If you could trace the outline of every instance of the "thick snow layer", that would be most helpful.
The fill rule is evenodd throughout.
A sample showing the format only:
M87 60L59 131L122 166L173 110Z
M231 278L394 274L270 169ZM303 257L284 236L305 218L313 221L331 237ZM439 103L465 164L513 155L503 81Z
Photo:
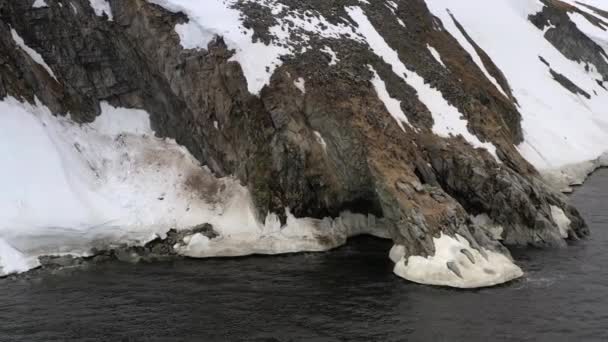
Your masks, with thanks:
M139 244L147 242L157 234L162 236L169 228L186 228L206 222L240 226L249 219L238 210L234 220L223 215L236 204L231 202L233 197L248 196L245 189L233 179L217 179L205 169L182 147L171 140L155 138L151 130L147 113L139 110L118 109L102 103L102 115L92 124L79 126L66 118L53 117L45 106L24 104L10 97L0 101L0 181L0 237L14 248L29 256L68 253L85 256L93 247L106 248L116 243Z
M111 9L110 3L106 0L89 0L90 5L93 9L96 15L99 16L107 15L109 21L113 21L113 15Z
M0 238L0 276L2 276L14 273L20 273L39 266L38 260L33 257L27 257L10 245L7 242Z
M196 49L207 48L208 44L215 38L215 34L212 32L204 30L202 27L193 21L188 21L190 22L175 25L175 30L180 38L180 42L181 46L185 49Z
M520 277L524 274L521 269L513 263L511 259L503 254L484 249L481 252L471 246L466 239L458 235L453 237L443 234L438 238L434 238L435 254L426 258L419 256L412 256L405 258L405 249L397 246L391 250L391 259L398 259L394 268L394 273L401 277L414 282L425 284L465 288L487 287L503 283Z
M35 8L41 8L48 7L48 5L45 0L37 0L33 3L32 7Z
M35 62L43 67L51 77L57 81L57 79L51 68L47 65L42 56L37 52L25 44L24 40L19 35L12 27L11 29L11 35L15 43Z
M594 160L608 150L608 118L605 114L608 107L608 92L596 83L599 76L592 65L589 72L585 71L585 66L567 59L544 38L544 33L529 22L528 16L541 10L543 5L536 0L496 0L492 1L478 0L459 1L441 0L425 0L434 15L440 18L451 34L457 37L460 33L451 24L450 11L463 26L471 37L490 57L506 77L518 102L523 121L524 142L518 147L523 156L542 172L549 170L554 174L561 168ZM589 99L570 92L553 79L547 66L539 60L539 55L548 61L556 72L561 73L593 97Z
M346 212L342 213L340 217L333 219L327 218L322 220L309 218L296 218L287 211L287 224L282 227L277 216L272 214L268 216L263 224L257 224L251 227L244 226L238 231L220 233L218 238L210 239L199 233L187 237L175 247L179 254L191 257L231 257L255 254L281 254L307 251L312 252L326 251L343 245L349 237L364 234L372 235L383 238L387 238L387 231L374 216L368 216Z
M418 94L420 101L425 104L433 116L434 121L433 132L439 136L446 137L462 135L470 144L477 148L485 148L498 159L496 156L496 147L491 143L482 143L476 136L469 132L466 121L458 110L447 102L440 91L427 84L423 78L416 73L408 69L400 59L398 53L389 46L383 38L376 30L363 11L360 7L348 7L347 11L351 17L358 25L359 32L366 40L372 50L387 63L392 66L393 72L416 90Z
M542 177L551 185L563 192L573 192L572 186L577 185L582 185L583 183L592 172L601 167L608 167L608 152L606 152L596 159L588 161L565 165L554 169L546 169L541 171Z
M400 101L391 97L386 88L385 82L381 79L377 72L370 66L368 66L374 75L372 79L372 83L380 100L384 103L385 107L403 131L405 131L403 124L410 125L407 117L402 110Z

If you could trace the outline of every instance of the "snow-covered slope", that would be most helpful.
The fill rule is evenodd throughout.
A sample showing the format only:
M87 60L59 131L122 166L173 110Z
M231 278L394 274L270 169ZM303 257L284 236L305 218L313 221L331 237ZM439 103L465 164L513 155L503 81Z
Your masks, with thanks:
M539 0L504 0L490 1L476 0L466 1L426 0L431 12L446 23L445 27L455 36L462 35L453 23L453 18L459 21L470 36L490 57L505 75L519 104L519 109L522 114L522 128L524 132L524 141L518 147L524 157L541 171L558 170L572 164L581 164L598 158L608 150L608 91L596 81L606 79L596 72L595 66L570 60L548 41L544 37L545 32L534 26L528 18L542 10L544 6ZM579 28L595 39L606 42L608 38L608 31L596 27L584 17L576 15L575 22ZM541 57L557 72L562 74L589 94L590 98L573 93L554 80L549 67L541 61ZM580 3L594 4L593 1L580 1ZM607 4L595 4L605 8Z

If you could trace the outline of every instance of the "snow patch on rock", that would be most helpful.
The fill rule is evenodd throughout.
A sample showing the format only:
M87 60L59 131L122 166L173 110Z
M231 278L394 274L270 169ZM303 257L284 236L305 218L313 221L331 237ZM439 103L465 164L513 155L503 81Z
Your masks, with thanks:
M317 131L313 131L313 133L317 142L321 145L324 151L328 150L327 149L327 144L323 137L321 133Z
M37 0L33 3L32 8L43 8L48 7L48 5L45 0Z
M205 30L199 25L192 21L188 21L187 23L178 24L174 27L176 32L180 38L180 42L181 46L185 49L206 49L209 43L215 39L215 35L213 32Z
M550 206L552 218L558 227L562 238L568 238L571 222L571 220L567 217L562 209L556 206Z
M106 0L89 0L90 5L94 11L97 16L103 16L104 14L107 15L109 21L113 21L113 15L111 9L110 3Z
M427 43L427 48L431 54L435 59L438 62L445 68L446 66L443 62L439 53L435 48L428 44Z
M384 104L386 108L402 130L405 131L404 123L411 127L408 119L401 107L401 101L398 100L391 97L386 88L385 82L382 80L376 71L372 66L368 66L373 73L373 77L371 81L377 94L379 98Z
M331 59L329 63L330 66L335 65L340 61L335 52L328 46L324 46L320 51L321 51L327 54L331 57Z
M295 80L294 81L294 86L303 94L305 94L306 93L305 82L304 78L300 77Z
M503 95L508 98L504 91L495 78L490 74L474 46L470 42L458 28L456 24L452 18L447 19L442 22L446 28L464 49L472 58L475 63L483 73L486 77L496 88ZM448 9L448 14L452 14L451 13Z
M25 42L19 34L11 27L11 35L13 40L32 60L44 68L50 76L58 82L57 78L52 70L44 60L42 56L37 52L33 49L26 45Z

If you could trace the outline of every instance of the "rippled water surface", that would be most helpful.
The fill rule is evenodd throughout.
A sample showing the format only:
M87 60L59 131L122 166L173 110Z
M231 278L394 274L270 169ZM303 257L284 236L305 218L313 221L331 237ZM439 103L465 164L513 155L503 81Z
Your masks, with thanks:
M387 256L391 243L370 238L353 239L348 246L329 253L235 259L187 260L165 263L135 265L114 263L15 280L0 279L0 341L391 341L419 340L440 341L495 341L506 340L531 341L608 341L608 170L600 170L571 197L591 226L592 238L561 250L517 250L513 254L526 273L525 278L498 288L464 291L415 285L399 279L391 273L392 266Z

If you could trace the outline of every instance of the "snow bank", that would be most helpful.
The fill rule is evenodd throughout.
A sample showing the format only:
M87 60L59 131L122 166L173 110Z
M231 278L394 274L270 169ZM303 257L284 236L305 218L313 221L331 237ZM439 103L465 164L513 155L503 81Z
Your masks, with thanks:
M0 276L8 275L8 274L24 272L28 270L39 266L38 259L31 257L27 257L7 243L2 239L0 239Z
M115 108L107 104L102 103L102 115L92 124L79 126L67 118L54 117L45 106L24 104L10 97L0 101L0 184L0 238L13 248L29 256L48 254L64 254L87 255L92 248L108 248L116 244L142 244L172 228L186 228L206 222L217 221L225 206L222 195L228 197L245 190L233 179L218 180L205 169L182 147L171 140L155 138L150 127L148 115L145 111ZM223 223L241 225L244 219L233 221L223 219Z
M0 102L0 248L1 274L24 271L37 265L37 256L70 254L80 256L90 255L92 249L106 249L121 245L140 245L166 233L170 228L185 229L204 223L211 223L220 237L206 242L203 236L194 237L177 249L186 255L196 257L245 255L255 253L272 254L289 252L326 250L343 244L348 236L366 233L385 236L373 217L345 213L339 218L332 220L297 219L290 215L287 226L282 227L275 215L269 215L264 224L257 221L249 191L233 178L215 178L209 170L201 166L189 152L172 140L156 138L150 127L148 112L140 110L115 108L105 102L101 104L102 114L91 124L79 125L66 118L53 116L42 104L30 105L9 97Z
M475 288L492 286L510 281L523 275L522 270L512 262L512 260L503 254L484 249L480 251L471 247L466 239L458 235L451 237L442 233L441 237L433 239L435 247L435 255L426 258L419 256L412 256L405 258L405 249L401 246L392 247L390 258L397 261L394 268L394 274L411 281L424 284L455 287L460 288Z
M12 98L7 98L0 103L0 171L0 237L17 249L29 255L70 253L80 255L87 254L92 247L103 248L116 243L144 243L155 234L162 234L170 227L186 228L204 222L210 211L198 194L188 187L188 183L211 177L185 150L172 141L155 138L150 128L147 113L136 110L117 109L102 103L102 114L93 124L80 126L65 118L54 117L46 107L23 104Z
M279 254L301 252L315 252L326 251L345 244L349 237L365 234L388 239L387 230L375 217L345 212L335 219L326 218L321 220L309 218L296 218L287 211L287 225L281 226L277 216L272 214L267 217L264 223L251 228L229 233L222 233L218 238L210 239L199 233L187 237L174 248L182 255L199 258L210 257L231 257L258 254Z
M563 174L567 177L580 178L580 171L591 168L585 166L608 150L608 118L605 114L608 107L608 92L595 81L601 78L591 64L588 72L585 66L567 59L544 38L544 33L529 22L528 16L541 10L543 6L538 0L497 0L493 1L477 0L461 1L439 0L425 0L434 15L440 18L453 37L461 34L452 24L450 13L461 23L471 37L490 57L506 77L518 102L523 121L524 142L517 147L523 156L544 174L559 177L563 168L571 169ZM539 55L548 61L556 72L561 73L592 96L591 100L570 92L553 79L547 66L539 60ZM581 26L584 32L593 29L593 39L598 40L598 33L608 38L608 33L585 26ZM578 26L585 19L574 17ZM563 180L553 182L563 184Z

